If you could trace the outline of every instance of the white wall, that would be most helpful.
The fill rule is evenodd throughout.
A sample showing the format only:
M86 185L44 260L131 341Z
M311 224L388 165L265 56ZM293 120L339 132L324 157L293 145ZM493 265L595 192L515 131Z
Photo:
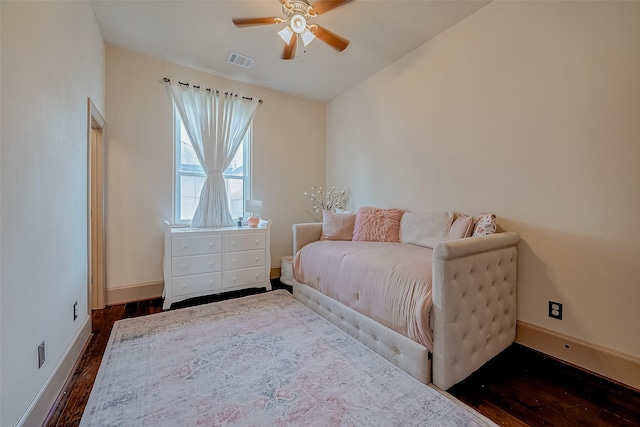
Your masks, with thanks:
M172 209L173 137L172 105L165 88L160 82L163 77L213 86L263 99L264 103L259 106L254 120L253 157L253 197L263 201L263 210L260 217L273 220L271 243L272 265L280 266L280 257L292 253L292 223L312 220L304 210L309 207L302 193L312 185L322 185L325 180L325 105L262 88L245 84L111 46L107 46L106 98L107 130L107 196L107 289L115 289L162 281L163 236L162 223L164 219L171 220Z
M104 110L104 46L91 6L86 2L2 2L1 31L1 91L2 95L1 124L1 243L1 360L2 380L0 388L2 394L0 426L15 425L54 374L56 367L88 319L87 248L87 98L91 97L100 110ZM44 339L46 343L46 363L38 370L37 346ZM73 322L73 304L76 300L79 305L79 318Z
M2 147L2 117L3 119L2 110L2 87L1 83L2 79L2 49L0 48L0 147ZM0 378L3 378L2 371L3 364L2 363L2 317L0 314ZM1 149L0 151L0 229L1 231L2 217L1 179L2 173L2 160ZM0 257L0 307L2 307L2 268L1 270L2 263ZM0 47L2 46L2 32L1 28L2 18L2 3L0 0ZM1 383L0 385L0 422L2 419L2 393L3 395ZM0 234L0 249L2 246L1 232Z
M640 2L494 2L330 103L327 112L327 180L351 191L350 209L365 205L403 208L416 211L449 210L477 214L486 210L496 213L503 229L519 232L518 319L634 357L640 358L640 309L640 190ZM564 303L564 321L547 317L549 299Z

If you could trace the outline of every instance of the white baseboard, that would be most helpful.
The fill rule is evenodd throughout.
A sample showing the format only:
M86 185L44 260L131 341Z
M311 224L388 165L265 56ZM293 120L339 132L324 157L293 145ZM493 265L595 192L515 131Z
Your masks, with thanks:
M153 282L124 287L112 288L108 288L106 291L106 304L111 305L122 304L130 302L152 299L161 297L164 289L164 282Z
M63 356L53 370L25 412L16 425L17 426L39 426L43 424L57 399L65 384L70 376L90 337L92 332L91 323L91 317L89 316L76 335L73 341Z
M592 372L640 391L640 358L628 355L609 348L590 343L549 330L526 322L518 321L517 326L516 342Z

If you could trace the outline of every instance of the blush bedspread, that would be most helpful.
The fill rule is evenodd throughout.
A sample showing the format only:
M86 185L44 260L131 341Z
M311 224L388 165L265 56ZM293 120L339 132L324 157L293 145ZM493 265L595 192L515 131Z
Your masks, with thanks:
M429 319L432 302L432 249L409 244L353 241L331 241L325 240L311 243L303 247L295 256L293 262L293 271L296 281L303 283L423 345L432 352L432 332L429 326Z

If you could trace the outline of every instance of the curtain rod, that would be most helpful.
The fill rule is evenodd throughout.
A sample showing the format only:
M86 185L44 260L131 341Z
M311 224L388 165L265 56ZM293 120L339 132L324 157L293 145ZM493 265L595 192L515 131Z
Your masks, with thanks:
M200 89L200 86L196 85L191 85L188 83L178 81L178 84L184 86L188 87L191 86L195 88ZM165 83L169 83L172 81L168 78L164 76L163 80ZM237 97L240 95L236 94L234 95L233 93L225 92L224 95L229 95ZM254 99L251 97L247 97L243 96L241 97L245 100L251 101ZM257 103L262 104L263 103L263 99L259 99ZM211 88L205 88L206 91L211 92ZM219 90L216 90L216 94L219 94Z

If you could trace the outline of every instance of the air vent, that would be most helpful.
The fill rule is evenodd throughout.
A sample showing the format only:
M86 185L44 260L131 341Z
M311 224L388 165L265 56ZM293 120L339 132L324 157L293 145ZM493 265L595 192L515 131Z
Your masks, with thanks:
M231 52L228 57L227 62L246 68L250 68L254 62L255 61L254 59L240 54L235 52Z

